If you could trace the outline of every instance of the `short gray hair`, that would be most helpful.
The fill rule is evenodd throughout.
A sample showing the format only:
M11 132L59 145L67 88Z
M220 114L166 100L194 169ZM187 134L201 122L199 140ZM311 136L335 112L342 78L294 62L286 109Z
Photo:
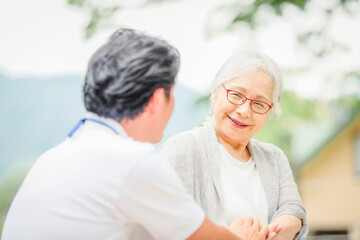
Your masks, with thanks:
M261 53L255 52L238 52L229 58L225 63L220 69L216 75L211 85L211 104L213 104L214 98L220 85L227 81L238 77L251 72L260 71L264 72L268 74L272 77L274 86L273 91L273 108L272 108L276 115L280 115L281 112L279 104L283 89L283 80L281 71L278 65L269 57Z

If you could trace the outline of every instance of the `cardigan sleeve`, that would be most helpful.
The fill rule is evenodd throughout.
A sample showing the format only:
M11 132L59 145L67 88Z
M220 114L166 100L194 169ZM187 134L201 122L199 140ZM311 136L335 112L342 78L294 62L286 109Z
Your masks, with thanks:
M186 190L189 194L193 195L194 187L193 188L194 177L193 170L194 172L193 163L190 161L193 161L193 157L191 157L191 152L188 150L194 145L194 141L192 137L190 131L184 132L176 135L170 138L161 145L159 149L160 153L173 167L179 176L183 183Z
M278 217L278 216L287 214L295 216L302 220L302 227L299 233L295 237L296 240L305 240L309 230L308 228L307 217L306 211L303 205L299 194L298 189L293 177L292 171L289 164L288 160L282 150L278 149L276 159L278 160L279 182L279 201L277 210L274 215L272 221Z

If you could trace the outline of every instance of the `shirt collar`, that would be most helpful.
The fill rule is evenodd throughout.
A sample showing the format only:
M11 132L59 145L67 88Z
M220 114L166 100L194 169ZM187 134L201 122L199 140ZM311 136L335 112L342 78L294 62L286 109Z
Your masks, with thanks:
M113 119L100 116L94 113L90 112L86 112L85 117L88 118L92 118L100 121L110 126L118 132L120 136L124 136L128 137L128 136L125 130L120 123Z

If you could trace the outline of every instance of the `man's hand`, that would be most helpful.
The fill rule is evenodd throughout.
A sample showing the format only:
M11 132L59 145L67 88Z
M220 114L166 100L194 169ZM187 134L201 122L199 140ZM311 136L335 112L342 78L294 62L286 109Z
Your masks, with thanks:
M273 240L277 237L277 233L280 231L277 224L275 224L270 227L270 229L268 225L262 227L258 219L254 219L250 217L244 220L240 220L236 221L229 227L217 225L212 222L206 216L202 224L192 235L187 238L187 240Z
M274 240L277 235L278 235L282 228L277 224L273 224L269 225L269 231L266 237L266 240Z
M243 240L274 240L277 234L276 233L274 237L273 235L275 234L271 234L270 238L266 238L268 234L270 229L267 225L262 227L258 219L254 219L250 217L249 217L244 220L243 219L235 221L235 222L231 224L228 228L230 231L238 236Z

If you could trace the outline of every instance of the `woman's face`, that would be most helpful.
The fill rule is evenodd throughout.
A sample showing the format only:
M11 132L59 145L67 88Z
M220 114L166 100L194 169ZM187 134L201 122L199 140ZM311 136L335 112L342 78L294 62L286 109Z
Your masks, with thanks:
M270 111L264 114L258 114L251 110L250 105L250 101L248 100L242 105L235 105L229 102L227 98L227 92L224 88L219 87L215 96L213 104L213 113L214 125L218 138L233 145L242 144L247 144L254 134L261 130L265 123ZM226 89L238 91L250 99L255 100L259 100L272 105L273 80L267 73L260 71L255 72L251 72L230 80L224 83Z

